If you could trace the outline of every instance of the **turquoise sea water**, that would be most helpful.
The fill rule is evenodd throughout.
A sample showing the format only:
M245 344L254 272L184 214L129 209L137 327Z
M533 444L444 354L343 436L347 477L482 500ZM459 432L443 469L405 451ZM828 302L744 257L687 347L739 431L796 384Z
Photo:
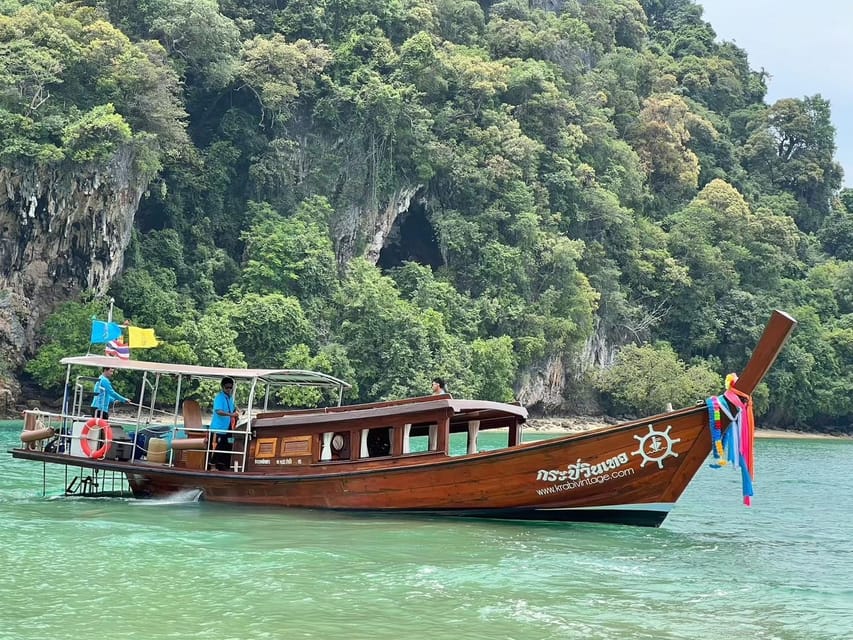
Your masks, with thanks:
M661 529L575 524L530 524L433 518L359 517L314 512L237 507L174 500L154 502L119 499L73 499L42 496L43 465L12 459L5 451L16 443L21 423L0 424L0 639L80 639L96 637L139 639L419 638L535 640L568 639L853 640L853 440L758 440L756 496L753 508L741 506L739 478L732 470L702 469ZM62 490L62 477L48 471L48 492Z

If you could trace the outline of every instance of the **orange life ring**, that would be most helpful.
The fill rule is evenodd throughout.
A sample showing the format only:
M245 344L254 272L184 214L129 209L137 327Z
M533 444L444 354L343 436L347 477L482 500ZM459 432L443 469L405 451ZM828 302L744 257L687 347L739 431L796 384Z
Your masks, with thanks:
M112 443L112 432L111 427L107 420L100 418L91 418L84 426L80 434L80 443L83 453L88 457L94 459L101 459L106 455ZM104 439L104 444L96 450L92 450L89 442L88 435L93 428L98 428L102 430L102 435Z

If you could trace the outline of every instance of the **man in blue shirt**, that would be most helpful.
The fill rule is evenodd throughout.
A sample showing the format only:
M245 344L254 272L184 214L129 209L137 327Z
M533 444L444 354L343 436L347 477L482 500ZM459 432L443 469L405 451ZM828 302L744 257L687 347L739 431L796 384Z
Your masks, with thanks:
M111 402L128 402L129 399L115 391L110 381L115 369L108 367L103 369L103 371L94 386L94 397L91 404L92 411L92 415L98 418L109 419L109 410Z
M213 404L213 413L210 426L214 440L212 461L218 470L224 470L228 468L230 461L231 444L229 440L229 433L239 414L236 408L233 396L234 390L234 379L225 376L221 381L221 391L215 396Z

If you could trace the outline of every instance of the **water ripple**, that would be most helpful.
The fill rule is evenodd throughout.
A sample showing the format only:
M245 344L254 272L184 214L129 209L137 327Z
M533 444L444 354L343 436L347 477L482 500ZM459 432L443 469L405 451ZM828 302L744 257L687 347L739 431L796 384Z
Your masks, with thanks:
M533 524L427 518L363 517L311 511L288 511L196 503L188 495L155 502L41 497L42 467L0 457L0 565L0 640L85 639L97 634L114 639L219 639L340 638L369 639L430 638L532 640L690 639L837 640L853 637L853 547L848 529L853 516L853 489L846 470L853 451L852 443L761 442L759 446L758 494L751 510L740 505L738 479L724 470L703 469L662 529L585 525ZM8 446L17 435L0 432L0 446ZM61 489L66 478L56 474L52 487Z

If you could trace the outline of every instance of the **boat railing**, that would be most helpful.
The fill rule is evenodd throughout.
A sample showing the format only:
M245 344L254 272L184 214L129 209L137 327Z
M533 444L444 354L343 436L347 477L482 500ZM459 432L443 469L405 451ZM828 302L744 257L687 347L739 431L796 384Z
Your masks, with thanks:
M87 395L91 398L94 394L92 390L99 377L79 375L75 377L73 389L72 404L70 411L71 414L77 415L82 413L85 399ZM69 408L64 407L65 411Z
M21 437L23 442L31 448L38 448L51 452L60 453L83 452L81 440L103 440L100 430L104 428L104 422L108 426L112 436L110 442L119 445L127 443L129 448L134 439L127 437L139 430L139 423L132 419L125 419L119 416L111 416L108 421L100 422L93 416L79 413L68 413L47 411L38 409L24 411L24 430ZM146 427L157 426L149 423L141 426ZM165 429L170 425L159 425ZM96 432L92 435L88 435L92 431Z
M217 452L215 448L215 431L206 426L189 428L185 431L176 430L173 437L169 442L167 463L171 466L186 466L190 468L210 469L213 462L213 457ZM245 471L245 467L248 456L248 450L251 433L250 423L247 422L228 431L228 436L234 438L235 444L242 440L242 447L218 452L230 457L230 462L225 470L236 472ZM203 464L198 459L198 454L203 454Z
M213 432L207 426L200 426L185 430L182 423L141 422L113 414L105 424L90 415L32 409L24 412L24 430L21 435L22 448L67 455L71 465L74 458L101 459L108 456L112 459L123 461L174 465L185 464L191 468L208 469L215 454ZM242 441L242 446L230 451L222 451L232 460L227 469L236 472L245 470L252 425L247 421L227 433L237 441ZM154 440L161 441L155 449ZM108 427L108 433L101 433Z

